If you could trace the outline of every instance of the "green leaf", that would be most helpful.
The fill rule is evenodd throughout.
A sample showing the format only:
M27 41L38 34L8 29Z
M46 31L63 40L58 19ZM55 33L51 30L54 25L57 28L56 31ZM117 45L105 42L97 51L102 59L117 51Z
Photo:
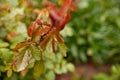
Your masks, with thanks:
M43 74L45 69L44 62L45 61L39 60L41 61L37 61L34 66L33 71L34 78L38 78Z
M7 34L6 29L2 27L0 27L0 38L5 38Z
M2 41L0 41L0 48L8 47L9 45L9 43Z
M54 60L58 63L61 63L63 59L63 57L61 53L57 53L56 56L56 60Z
M5 66L1 65L0 66L0 72L5 72L6 70L5 71Z
M22 35L17 35L19 36L13 37L10 41L10 42L16 44L24 41L25 39L26 38Z
M35 60L40 60L41 56L41 52L40 49L33 45L31 45L31 49L32 55Z
M75 71L75 68L73 64L72 63L68 63L67 66L68 71L73 72Z
M67 48L65 44L63 43L57 43L58 46L60 50L60 52L65 58L67 55Z
M60 64L56 64L55 71L55 73L59 74L63 74L62 73L61 69Z
M49 71L49 72L45 74L46 79L49 80L55 80L55 73L53 71Z
M0 49L0 53L1 57L0 55L1 59L5 62L3 63L6 64L13 58L13 51L10 50L6 48L2 48Z
M36 60L33 58L31 58L31 60L29 62L28 68L33 68Z
M54 59L55 58L55 54L53 53L49 53L51 52L44 51L42 54L43 56L49 59Z
M52 53L52 37L47 44L45 51L51 53Z
M63 37L69 37L73 36L73 31L70 25L66 25L64 29L60 32Z
M49 69L54 69L54 65L52 61L51 60L47 60L45 63L46 68Z
M45 49L42 53L43 56L49 59L54 59L55 57L55 55L52 50L52 40L51 38L47 44L46 48Z
M12 73L12 69L9 69L7 72L7 76L10 77L11 77L13 72Z
M18 0L5 0L13 6L17 6L18 4Z

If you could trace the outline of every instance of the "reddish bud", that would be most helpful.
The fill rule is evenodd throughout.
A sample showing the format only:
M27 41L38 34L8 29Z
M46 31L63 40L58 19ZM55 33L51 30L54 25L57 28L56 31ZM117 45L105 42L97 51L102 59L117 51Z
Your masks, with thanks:
M41 23L40 19L36 19L36 23L40 26L42 26L42 21Z
M63 19L53 10L51 10L49 11L52 18L57 21L61 21Z

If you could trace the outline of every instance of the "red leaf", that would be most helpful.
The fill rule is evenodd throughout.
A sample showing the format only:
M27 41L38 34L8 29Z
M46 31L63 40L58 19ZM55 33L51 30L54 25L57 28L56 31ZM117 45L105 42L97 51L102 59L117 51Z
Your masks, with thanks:
M36 24L36 22L33 22L28 28L27 32L29 37L33 37L32 36L35 30Z
M53 34L55 34L56 29L53 28L48 34L48 36L47 34L45 38L40 44L41 47L46 46L47 43L50 38Z
M69 22L70 18L70 13L68 11L66 15L63 20L63 21L60 22L60 30L64 29L66 23Z
M52 49L54 53L56 52L55 47L55 40L53 38L52 43Z
M21 48L29 44L23 43L19 43L21 44L17 44L15 48L12 50L16 51Z
M43 25L45 25L49 27L51 27L51 24L46 23L48 22L43 22Z
M43 28L37 31L36 36L41 36L43 34L47 33L50 29L50 27L46 27L44 28Z
M57 33L56 36L57 41L61 43L64 43L64 41L62 37L61 37L59 33Z

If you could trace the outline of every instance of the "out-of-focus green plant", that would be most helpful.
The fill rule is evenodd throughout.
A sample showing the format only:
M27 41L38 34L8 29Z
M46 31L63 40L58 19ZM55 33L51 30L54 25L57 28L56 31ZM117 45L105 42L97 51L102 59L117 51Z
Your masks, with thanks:
M108 75L103 73L100 73L94 76L93 79L94 80L120 80L120 65L113 65L111 71L112 72Z
M6 72L6 71L10 69L10 64L9 64L12 59L13 59L15 52L13 52L12 48L15 47L16 44L24 40L25 40L25 39L27 36L26 32L27 32L26 28L27 28L25 23L21 21L23 18L25 11L24 11L26 7L24 6L27 4L23 4L23 5L18 2L17 0L14 3L14 0L8 1L10 0L1 0L0 3L0 24L1 22L0 26L0 73L2 74L0 75L4 74L2 73L1 72ZM18 5L21 5L21 7L18 7Z
M70 27L66 27L65 31L62 32L63 36L66 38L65 40L69 49L70 54L69 55L68 59L70 60L74 60L73 59L77 62L87 62L91 61L97 63L116 63L120 62L120 24L120 1L118 0L81 0L78 6L79 6L79 10L78 10L72 14L72 21L67 25Z

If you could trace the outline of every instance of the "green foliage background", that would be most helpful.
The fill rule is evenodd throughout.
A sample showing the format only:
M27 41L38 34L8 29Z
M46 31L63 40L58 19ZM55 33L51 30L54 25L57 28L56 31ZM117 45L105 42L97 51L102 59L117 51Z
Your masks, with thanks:
M99 74L93 78L96 80L119 80L119 71L120 66L118 65L120 62L120 0L80 0L80 3L76 4L78 5L78 10L74 12L72 12L72 15L70 23L66 25L65 29L61 32L61 33L64 38L68 48L68 55L67 60L70 61L75 61L77 64L82 63L92 62L96 64L112 64L113 66L112 70L110 75L112 75L110 79L108 75L103 74ZM27 5L25 1L23 0L0 0L0 73L3 79L6 80L15 80L19 79L20 80L24 80L28 79L29 80L33 80L33 78L31 78L32 72L31 68L29 71L29 74L24 77L19 76L19 73L14 73L12 77L10 78L5 78L6 76L6 71L11 67L8 65L10 60L12 60L15 54L15 52L13 52L12 48L14 48L16 44L23 41L27 38L28 38L27 33L27 26L33 21L34 21L37 15L32 12L34 8L40 8L44 7L40 4L42 0L31 0L33 4L34 5ZM63 73L67 72L67 66L69 71L69 67L71 71L71 66L73 67L71 63L68 64L66 60L62 59L58 53L56 60L59 58L59 60L55 62L52 61L50 63L49 59L46 63L46 65L50 65L52 66L48 66L48 70L43 74L41 79L39 80L45 80L43 79L50 80L54 80L55 78L55 73ZM10 39L7 38L8 34L8 32L13 32L18 34L17 36ZM55 72L50 69L53 65L54 62L58 67ZM66 63L66 67L64 66L60 68L58 63L65 65ZM116 79L115 75L118 75Z
M87 62L91 60L96 63L119 63L120 61L120 23L120 1L118 0L81 0L79 4L78 5L79 9L75 12L73 12L71 21L66 28L68 28L70 29L67 29L69 34L65 36L65 33L63 34L65 37L65 40L69 48L69 52L71 53L72 59L73 57L76 61L77 62ZM70 55L69 53L68 57Z

